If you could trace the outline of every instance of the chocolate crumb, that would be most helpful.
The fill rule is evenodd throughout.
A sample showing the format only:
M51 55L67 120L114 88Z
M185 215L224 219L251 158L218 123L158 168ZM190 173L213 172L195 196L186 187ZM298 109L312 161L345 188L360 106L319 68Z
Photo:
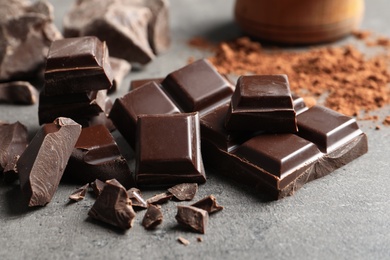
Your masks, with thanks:
M182 237L178 237L177 240L182 244L186 246L188 246L190 244L189 240L186 239Z
M197 242L203 242L203 238L201 237L197 237Z
M69 197L70 200L76 201L76 202L81 200L84 199L84 198L89 186L89 184L85 184L85 185L79 188L72 193Z
M192 200L195 196L197 192L198 188L198 184L196 183L183 183L174 186L168 189L168 193L169 191L177 200L181 201L188 200Z
M384 125L389 126L390 124L390 116L388 116L384 119L383 124Z

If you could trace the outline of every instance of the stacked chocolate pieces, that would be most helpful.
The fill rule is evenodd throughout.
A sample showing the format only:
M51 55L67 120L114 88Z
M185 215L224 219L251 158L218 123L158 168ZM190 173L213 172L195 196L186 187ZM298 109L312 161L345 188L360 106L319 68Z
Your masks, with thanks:
M81 124L86 125L101 113L107 113L110 106L110 101L107 97L107 91L112 85L113 78L109 61L108 49L105 43L93 36L84 37L70 38L54 41L51 46L48 54L45 72L45 86L40 94L39 107L39 124L52 122L56 118L60 116L69 117Z
M367 152L367 137L359 128L355 120L324 107L318 106L307 108L302 99L291 95L286 75L244 76L239 79L234 94L232 85L206 60L199 60L171 73L160 83L152 81L130 92L123 97L116 100L110 115L117 128L132 146L138 141L135 129L140 114L165 114L199 112L202 144L202 157L207 165L215 168L217 172L253 187L266 194L272 199L279 199L292 194L307 182L324 176L341 167ZM136 170L136 180L139 181L144 174ZM148 184L146 178L142 178L142 185ZM169 149L175 149L173 142ZM159 128L157 123L154 127ZM175 178L174 173L171 178Z

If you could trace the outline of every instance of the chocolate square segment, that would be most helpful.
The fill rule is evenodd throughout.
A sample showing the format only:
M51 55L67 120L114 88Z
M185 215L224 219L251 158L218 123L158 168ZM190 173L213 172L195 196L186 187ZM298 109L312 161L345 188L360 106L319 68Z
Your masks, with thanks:
M110 112L109 116L119 131L124 137L130 145L134 147L135 143L136 128L137 116L143 114L169 114L180 113L179 109L176 106L162 90L160 86L155 82L149 82L142 87L134 90L128 93L122 97L115 100L114 104Z
M299 115L297 118L299 130L298 135L316 144L322 152L328 153L358 136L362 133L357 124L355 119L341 114L328 108L319 106L315 106Z
M214 66L210 64L207 60L201 59L190 64L178 70L171 73L163 80L162 85L177 102L182 109L186 112L192 112L199 111L202 115L211 106L215 106L230 97L233 91L230 83L222 76L217 72Z
M232 97L226 120L226 128L233 131L241 131L244 129L248 131L288 132L293 133L297 131L296 119L293 102L289 86L288 80L286 75L253 75L251 76L242 76L238 79L235 91Z
M110 89L113 79L109 58L108 49L105 43L93 36L86 37L69 38L58 40L53 42L49 50L45 72L45 95L58 95L84 92L92 90Z
M200 137L199 114L196 112L171 115L143 115L138 118L137 129L136 164L136 180L138 185L143 186L162 186L188 182L205 183L205 174L200 149Z

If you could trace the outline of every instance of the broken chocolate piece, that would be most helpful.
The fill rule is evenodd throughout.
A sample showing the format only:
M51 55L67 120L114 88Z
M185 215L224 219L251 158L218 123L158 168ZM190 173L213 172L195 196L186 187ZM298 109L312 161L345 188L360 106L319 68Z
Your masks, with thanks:
M89 184L85 184L85 185L79 188L72 193L69 197L70 200L76 201L76 202L81 200L84 199L85 196L89 186Z
M101 193L105 185L106 185L105 182L102 181L98 179L97 179L91 183L91 186L94 194L98 197Z
M142 198L142 195L139 189L135 188L130 188L127 192L130 200L131 200L133 208L137 208L144 209L148 207L148 203Z
M113 78L109 58L108 49L105 43L93 36L87 36L83 37L69 38L54 41L51 45L48 53L45 74L45 87L44 92L46 96L79 93L95 90L109 89L112 85Z
M94 126L83 128L68 163L66 170L64 174L64 178L81 183L91 182L97 179L104 181L111 179L115 179L127 188L133 187L134 183L132 174L125 158L121 154L117 145L113 137L105 126L101 125Z
M81 132L81 126L69 118L61 118L56 119L53 123L46 124L40 129L26 149L20 157L17 163L17 169L19 173L19 177L21 188L28 199L28 204L30 207L35 206L43 206L50 202L57 188L75 144Z
M111 57L110 58L110 63L113 75L113 84L111 88L108 91L109 94L115 92L120 89L123 80L130 71L131 69L131 64L125 60L117 58Z
M200 136L199 115L196 111L195 113L187 113L167 115L142 115L138 117L137 128L136 165L136 169L135 173L137 185L142 186L164 186L187 182L192 182L203 183L206 181L202 158L200 152Z
M293 133L297 132L296 117L288 80L286 75L251 75L249 76L242 76L238 79L226 118L225 127L231 131L242 131L249 132L266 131L276 133Z
M169 191L177 200L181 201L188 200L192 200L195 196L197 192L198 188L198 184L196 183L183 183L174 186L168 189L168 193Z
M25 81L13 81L11 82L0 83L0 103L7 103L24 104L28 105L35 104L38 99L38 91L29 82Z
M190 244L190 241L182 237L178 237L177 240L182 244L186 246Z
M191 205L191 206L199 208L207 211L209 214L220 211L223 209L223 206L218 205L218 204L215 197L212 195L210 195L206 197Z
M95 116L88 120L88 126L103 125L111 132L112 132L116 129L112 121L108 116L112 108L112 100L108 97L106 97L105 102L104 111L100 112L99 115Z
M155 195L152 197L146 200L147 204L162 204L172 199L173 195L172 194L168 192L166 192L159 194Z
M132 207L125 189L120 183L115 180L106 181L106 183L103 190L96 200L92 207L88 213L89 216L93 218L123 229L128 229L132 227L134 220L136 215Z
M157 205L149 204L146 212L142 221L142 225L146 228L144 229L153 229L155 228L162 223L163 219L163 215L160 209L161 207Z
M177 213L175 217L179 224L180 224L194 231L204 234L206 230L208 223L209 216L207 212L208 211L191 206L177 206Z

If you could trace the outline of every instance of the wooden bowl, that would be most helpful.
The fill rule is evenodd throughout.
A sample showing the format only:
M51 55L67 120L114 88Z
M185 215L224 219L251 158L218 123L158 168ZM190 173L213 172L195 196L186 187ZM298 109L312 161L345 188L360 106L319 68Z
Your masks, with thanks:
M236 0L235 9L235 17L236 21L243 31L250 35L261 39L288 44L310 44L333 41L338 39L348 34L359 27L364 11L364 0Z

